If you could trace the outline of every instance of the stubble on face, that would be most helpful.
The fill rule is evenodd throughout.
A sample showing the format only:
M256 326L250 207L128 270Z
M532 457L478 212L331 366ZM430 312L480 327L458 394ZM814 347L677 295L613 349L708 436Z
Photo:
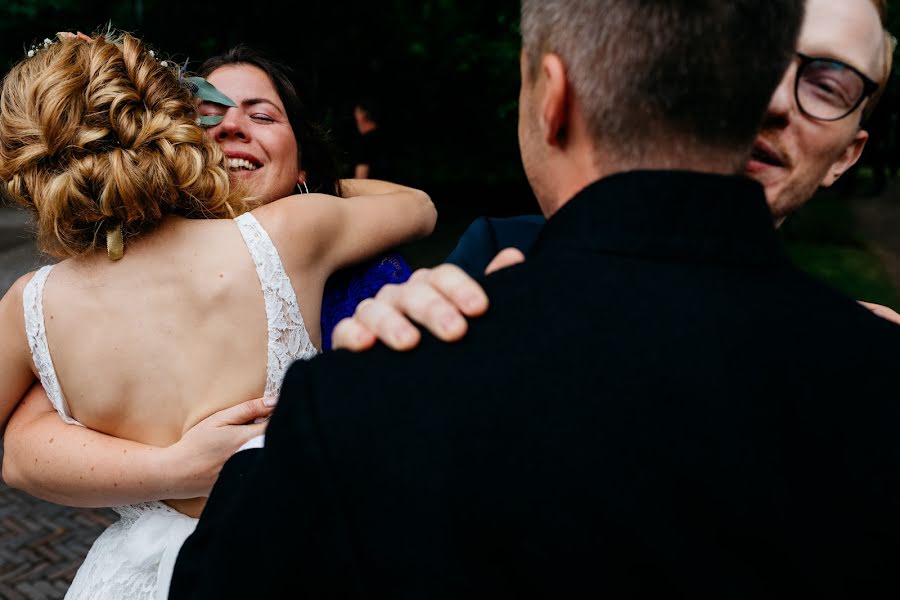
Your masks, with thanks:
M845 153L858 138L861 108L844 119L832 122L817 121L801 113L796 104L794 89L797 65L796 60L789 68L772 98L755 145L753 156L744 172L764 186L769 205L776 219L780 221L803 206L821 186L833 183L835 173L841 173L850 166L844 164ZM883 36L880 20L870 0L842 0L841 4L829 0L808 0L806 15L798 42L798 51L811 56L837 59L860 69L876 81L883 66L882 58L883 48L872 40Z

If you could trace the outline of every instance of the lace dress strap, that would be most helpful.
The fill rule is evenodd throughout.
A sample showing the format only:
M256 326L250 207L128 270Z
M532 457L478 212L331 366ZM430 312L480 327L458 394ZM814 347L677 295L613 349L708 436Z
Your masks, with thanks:
M298 359L309 359L318 352L308 336L292 284L284 269L280 256L266 231L252 214L246 213L235 219L255 265L264 296L268 328L268 353L265 397L277 397L285 373L291 363Z
M23 300L26 334L34 363L38 371L41 383L45 390L52 404L59 414L63 421L69 424L83 425L72 417L58 380L48 346L43 307L43 293L46 281L54 265L47 265L38 270L26 286L23 295Z

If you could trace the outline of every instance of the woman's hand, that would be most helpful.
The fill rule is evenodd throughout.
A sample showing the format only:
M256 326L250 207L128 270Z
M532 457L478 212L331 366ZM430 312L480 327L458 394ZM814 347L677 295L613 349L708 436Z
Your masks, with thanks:
M224 464L242 445L265 432L268 421L253 423L259 419L266 419L274 409L274 404L268 407L263 398L245 402L213 414L201 421L186 432L178 442L165 449L166 455L164 460L175 473L173 492L168 498L188 498L208 496Z
M252 423L256 419L268 417L274 408L265 405L261 399L251 400L211 415L187 431L179 442L164 448L121 439L79 426L64 423L54 409L42 387L38 384L32 387L13 414L3 440L3 479L9 486L54 503L82 507L105 507L168 499L194 498L208 495L223 465L239 447L264 431L266 425Z

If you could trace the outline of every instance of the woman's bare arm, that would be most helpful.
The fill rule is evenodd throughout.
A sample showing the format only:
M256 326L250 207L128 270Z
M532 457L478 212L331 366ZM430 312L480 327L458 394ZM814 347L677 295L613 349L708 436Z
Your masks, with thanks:
M151 446L117 438L89 429L64 423L51 405L43 388L36 384L28 393L11 418L4 438L3 479L8 485L45 500L64 505L87 507L102 507L166 499L190 498L208 495L223 464L242 444L264 431L265 424L251 424L254 419L268 416L272 410L259 399L246 402L214 414L187 431L178 443L164 448Z
M429 196L423 191L398 184L372 179L358 180L341 180L344 198L321 194L303 194L279 200L253 210L269 233L276 232L279 249L304 248L304 262L328 273L377 255L395 246L421 238L432 233L438 215Z
M335 209L331 220L325 223L332 226L327 236L327 253L323 260L334 259L337 268L356 263L400 244L416 240L428 235L433 231L437 218L437 212L429 196L424 191L394 183L375 179L353 179L340 181L344 197L330 204Z
M27 340L23 304L23 292L34 273L30 273L18 279L0 301L0 433L4 429L10 416L25 393L35 380L35 376L31 366L30 351Z

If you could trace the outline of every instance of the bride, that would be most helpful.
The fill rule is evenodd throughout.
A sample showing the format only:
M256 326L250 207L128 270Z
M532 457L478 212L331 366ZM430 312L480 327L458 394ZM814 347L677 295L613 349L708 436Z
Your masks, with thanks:
M342 186L348 199L309 193L262 204L230 184L223 154L200 126L197 103L174 65L159 60L133 35L112 33L90 37L65 37L35 51L12 68L4 80L0 105L0 175L8 196L35 211L40 246L62 261L21 278L0 302L0 381L0 424L4 424L26 390L39 378L63 420L114 436L156 446L170 446L204 417L248 398L277 395L284 369L294 360L313 356L322 342L318 316L327 276L344 266L429 233L436 222L433 206L424 192L379 181L349 181ZM115 507L122 518L97 539L66 598L164 598L177 550L193 528L205 499L193 498Z

